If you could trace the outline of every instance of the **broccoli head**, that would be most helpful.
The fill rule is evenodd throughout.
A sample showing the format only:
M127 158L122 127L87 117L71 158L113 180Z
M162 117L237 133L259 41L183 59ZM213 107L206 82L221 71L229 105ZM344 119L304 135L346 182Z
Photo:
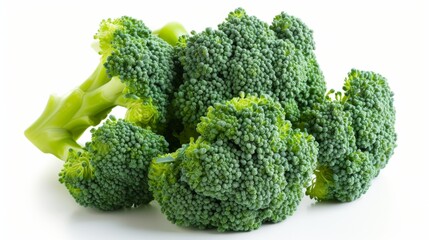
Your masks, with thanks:
M98 31L94 37L98 42L101 58L100 63L92 75L77 88L65 97L51 97L43 113L25 132L27 138L43 152L50 153L64 160L69 151L60 146L64 141L68 145L79 147L76 141L79 137L88 127L97 125L105 118L113 107L122 106L128 108L127 120L160 133L164 132L167 124L168 114L167 109L173 89L173 83L175 79L175 68L173 60L174 51L172 46L160 38L151 33L142 21L125 16L120 18L103 20ZM163 36L174 36L178 38L175 34L179 33L177 24L172 27L168 24L163 31Z
M322 72L316 60L316 57L314 52L315 48L315 43L313 39L313 31L306 26L301 20L295 17L291 16L284 12L274 17L273 24L269 27L275 32L277 37L284 40L289 41L293 44L294 48L298 49L304 56L305 60L305 71L304 84L302 84L302 90L298 92L298 96L295 99L302 110L312 106L315 103L319 103L326 91L326 86Z
M147 176L149 165L152 159L158 155L166 153L168 148L168 144L163 137L154 133L149 130L141 128L123 120L117 120L112 118L105 121L102 126L91 130L93 139L80 149L70 149L63 168L60 173L60 182L64 184L76 201L78 203L83 206L96 208L102 210L115 210L121 208L128 208L137 206L148 203L153 199L152 195L149 191L148 186Z
M374 176L375 170L368 155L357 149L356 144L355 134L352 127L352 120L349 112L344 111L344 107L340 101L333 101L327 97L326 101L322 104L317 104L311 109L304 111L301 118L302 122L300 127L305 129L314 136L319 145L319 150L317 160L318 163L312 183L307 189L306 194L319 201L328 200L351 201L358 198L367 191Z
M220 231L246 231L256 229L264 222L279 222L294 212L303 196L303 190L309 182L314 169L317 153L317 144L312 136L292 128L291 123L285 119L285 112L281 106L268 97L242 96L223 103L217 103L210 107L207 114L196 127L200 135L197 140L184 145L175 152L153 160L149 172L149 183L151 191L169 220L179 225L203 228L216 228Z
M348 75L345 81L343 89L345 93L344 109L350 113L352 118L352 126L355 132L356 142L357 148L368 153L376 169L377 173L385 167L393 153L396 146L396 141L397 137L395 129L396 113L393 103L394 103L393 94L388 84L387 79L379 74L372 72L353 69Z
M216 103L226 101L234 97L238 97L240 92L255 95L267 95L277 101L286 109L287 119L294 121L298 119L300 111L323 99L326 90L324 78L313 53L314 45L311 30L298 19L283 13L275 17L271 26L255 17L248 15L243 9L239 8L229 14L225 21L218 25L217 29L207 29L199 33L194 33L190 36L182 37L176 47L178 61L183 69L183 81L175 95L173 103L177 110L177 117L186 127L195 128L201 117L205 115L208 107Z
M370 186L372 180L386 164L396 145L396 135L394 127L395 119L395 111L393 105L393 94L390 89L385 78L375 73L356 70L352 70L345 82L344 86L345 94L339 92L335 93L335 100L328 96L335 91L332 90L328 93L324 102L314 105L314 107L303 112L298 126L314 136L319 145L318 164L312 184L308 187L306 192L309 196L318 200L338 200L343 202L355 200L365 193Z

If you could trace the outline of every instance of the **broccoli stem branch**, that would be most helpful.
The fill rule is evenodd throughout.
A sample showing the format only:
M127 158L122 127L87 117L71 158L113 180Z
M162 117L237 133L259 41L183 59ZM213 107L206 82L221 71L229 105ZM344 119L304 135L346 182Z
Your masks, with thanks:
M184 27L184 26L179 23L175 22L170 22L165 25L160 29L153 31L152 33L162 39L168 43L173 46L177 43L180 36L185 35L189 35Z
M67 155L68 149L72 148L76 149L80 149L81 147L72 136L72 134L69 130L62 127L63 123L68 121L72 116L75 111L75 106L71 102L79 101L82 93L79 91L74 91L65 98L63 98L56 96L50 96L50 97L44 111L41 115L25 132L25 136L37 147L44 153L51 153L60 159L65 160Z
M51 96L43 112L39 117L25 132L25 136L37 147L44 153L50 153L63 160L66 160L70 149L80 151L83 149L76 141L84 132L88 127L98 125L108 114L115 106L121 106L129 108L135 100L127 97L124 91L127 86L117 77L109 77L104 65L110 52L101 56L100 62L92 74L78 87L65 97ZM172 45L176 43L180 35L187 34L183 26L177 23L169 23L162 28L155 34ZM157 115L152 113L154 110L150 103L141 107L135 107L135 114L131 113L137 121L146 124L152 120Z
M126 100L123 96L123 91L125 86L118 77L113 77L110 81L92 91L84 92L81 100L80 107L73 116L63 127L70 130L74 139L77 139L88 127L97 125L101 120L105 118L112 108L118 105L126 107ZM78 91L82 89L77 89L74 91Z
M82 83L79 87L81 90L86 91L90 91L95 89L103 85L109 81L110 81L110 79L107 74L106 69L104 66L105 62L105 57L103 56L100 61L99 65L97 67L87 80Z
M105 72L105 68L99 65L92 75L79 87L74 90L68 95L64 97L51 96L43 112L40 116L25 132L26 137L37 147L43 152L52 154L60 159L65 160L70 148L77 149L82 148L76 141L87 128L96 125L107 116L111 109L117 105L126 106L126 100L123 95L124 85L118 77L114 77L110 80Z

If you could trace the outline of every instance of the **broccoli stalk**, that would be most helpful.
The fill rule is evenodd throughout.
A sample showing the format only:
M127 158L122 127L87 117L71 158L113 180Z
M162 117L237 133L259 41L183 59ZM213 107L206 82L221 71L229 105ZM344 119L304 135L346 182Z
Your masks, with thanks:
M173 59L173 47L160 38L168 39L169 43L173 44L180 36L187 33L179 23L169 23L159 31L159 37L155 36L141 21L127 17L122 18L103 20L97 33L94 37L98 42L101 58L99 65L87 80L65 97L51 96L42 114L25 132L26 137L43 152L52 154L62 160L66 160L69 148L79 149L79 145L75 142L88 127L98 125L116 105L128 108L126 119L144 127L159 132L163 132L167 121L167 108L169 101L169 97L173 89L173 81L175 77Z
M152 32L155 35L159 37L171 45L175 46L177 42L179 37L188 34L184 27L180 23L174 22L170 22L165 25L161 28Z
M81 147L75 142L87 128L98 124L101 120L105 119L107 115L114 106L118 105L126 107L127 100L123 95L124 84L117 78L111 78L113 79L93 90L84 91L85 84L92 82L87 81L64 98L56 96L50 97L44 111L41 115L25 132L26 137L43 152L50 153L63 160L66 160L68 153L68 149ZM93 85L91 87L95 87L95 81L92 81ZM91 80L102 80L100 78Z

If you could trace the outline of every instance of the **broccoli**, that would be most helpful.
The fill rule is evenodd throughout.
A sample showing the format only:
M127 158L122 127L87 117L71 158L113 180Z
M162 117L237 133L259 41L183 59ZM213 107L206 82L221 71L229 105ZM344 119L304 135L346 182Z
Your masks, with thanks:
M222 231L250 231L258 228L264 223L280 222L293 214L305 194L317 201L349 202L359 198L369 189L372 181L388 163L396 147L395 114L392 92L385 78L377 73L352 69L345 80L342 92L326 91L326 84L315 55L315 44L312 30L299 19L281 11L269 25L239 8L230 13L215 29L210 28L188 35L181 24L169 23L159 30L151 31L142 21L128 17L103 20L95 37L101 61L90 77L65 97L51 96L42 114L25 132L26 137L43 152L52 154L65 162L58 179L80 205L105 211L137 207L155 199L168 219L177 225ZM125 119L106 118L115 106L126 107ZM83 146L76 142L88 127L97 126L91 130L92 139Z
M321 101L326 91L324 78L313 53L314 47L312 32L303 22L296 18L283 13L275 17L271 26L255 17L248 15L243 9L239 8L229 14L225 21L219 25L217 29L207 29L200 33L192 32L191 36L181 37L176 47L178 61L183 69L183 82L174 94L173 104L177 110L177 117L186 128L194 129L201 116L205 115L208 107L216 103L226 101L238 96L240 92L256 95L265 94L277 101L286 109L287 118L293 122L297 120L301 110Z
M220 231L246 231L256 229L264 222L279 222L294 212L303 196L303 190L309 182L315 166L317 151L317 144L312 136L293 128L290 122L285 119L285 112L281 106L268 97L242 96L210 107L207 114L196 127L200 136L173 153L154 159L151 164L149 172L149 185L151 191L169 220L179 225L203 228L216 228Z
M151 33L142 21L125 16L120 18L103 20L98 31L94 37L98 42L101 58L99 65L91 76L66 97L51 96L42 114L25 132L26 137L43 152L53 154L63 160L68 154L68 150L62 146L65 145L77 148L81 147L75 142L88 127L97 125L104 119L113 107L122 106L128 109L126 117L127 120L161 133L165 130L168 118L167 110L174 87L175 75L173 58L174 54L173 47L160 38ZM179 24L169 24L162 31L162 36L171 40L186 32Z
M301 85L302 89L295 100L296 100L301 109L306 109L316 103L321 101L326 91L326 84L324 80L323 74L316 60L316 57L314 52L315 48L315 43L313 39L313 32L299 19L282 12L282 13L274 17L273 23L270 27L276 34L277 37L286 41L292 42L294 47L299 50L305 57L305 78L304 84Z
M318 165L315 174L312 185L307 188L307 195L320 201L327 200L351 201L357 198L367 191L374 174L374 168L367 154L364 153L357 149L354 131L352 127L352 120L349 112L344 111L344 107L340 101L333 101L329 98L322 104L318 104L302 113L300 128L305 129L314 136L319 145L319 150L317 160Z
M374 72L361 71L353 69L348 75L344 84L345 98L344 107L346 111L350 112L352 119L352 126L355 132L356 140L356 144L358 148L369 153L372 162L376 169L376 175L378 175L379 171L385 167L393 153L396 146L396 141L397 137L395 127L396 112L393 104L394 102L393 97L394 95L389 86L386 78Z
M83 206L95 208L102 210L113 210L124 208L136 207L142 204L147 204L153 199L148 187L147 175L150 162L154 157L167 152L168 145L163 137L140 127L123 120L117 120L112 117L104 122L100 127L91 130L92 136L92 140L80 149L72 148L67 151L69 151L62 170L61 169L59 181L64 184L77 203Z
M334 100L329 97L334 91L329 91L324 102L317 104L312 108L303 112L298 126L314 136L319 145L318 164L312 184L307 190L307 195L320 201L326 200L351 201L357 199L369 189L372 180L387 163L396 145L396 135L394 127L395 119L395 110L393 104L393 94L390 89L385 78L376 73L356 70L352 69L344 83L344 96L338 91Z

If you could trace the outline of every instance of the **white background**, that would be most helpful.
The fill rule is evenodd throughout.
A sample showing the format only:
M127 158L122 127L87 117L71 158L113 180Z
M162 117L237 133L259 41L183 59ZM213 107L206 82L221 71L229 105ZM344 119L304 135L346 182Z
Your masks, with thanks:
M428 131L427 105L429 64L428 57L428 4L418 0L392 1L361 0L357 1L190 1L111 1L73 1L67 4L60 1L14 1L0 1L0 102L1 106L0 135L0 219L0 239L190 239L319 239L427 239L428 217ZM127 15L143 19L148 26L155 29L172 20L180 21L190 30L200 31L209 26L214 27L227 16L228 12L241 5L250 13L270 23L273 16L283 11L299 17L314 30L318 59L330 88L340 88L347 73L351 68L376 71L388 78L391 87L395 93L395 104L397 111L398 146L390 162L373 183L366 195L354 202L342 204L317 203L305 197L295 214L281 223L265 225L258 230L246 233L221 233L181 228L169 223L160 212L156 204L133 210L105 213L79 207L56 178L63 163L49 155L42 154L24 138L23 131L39 116L50 93L63 94L86 78L98 64L98 56L91 48L92 38L101 19Z

